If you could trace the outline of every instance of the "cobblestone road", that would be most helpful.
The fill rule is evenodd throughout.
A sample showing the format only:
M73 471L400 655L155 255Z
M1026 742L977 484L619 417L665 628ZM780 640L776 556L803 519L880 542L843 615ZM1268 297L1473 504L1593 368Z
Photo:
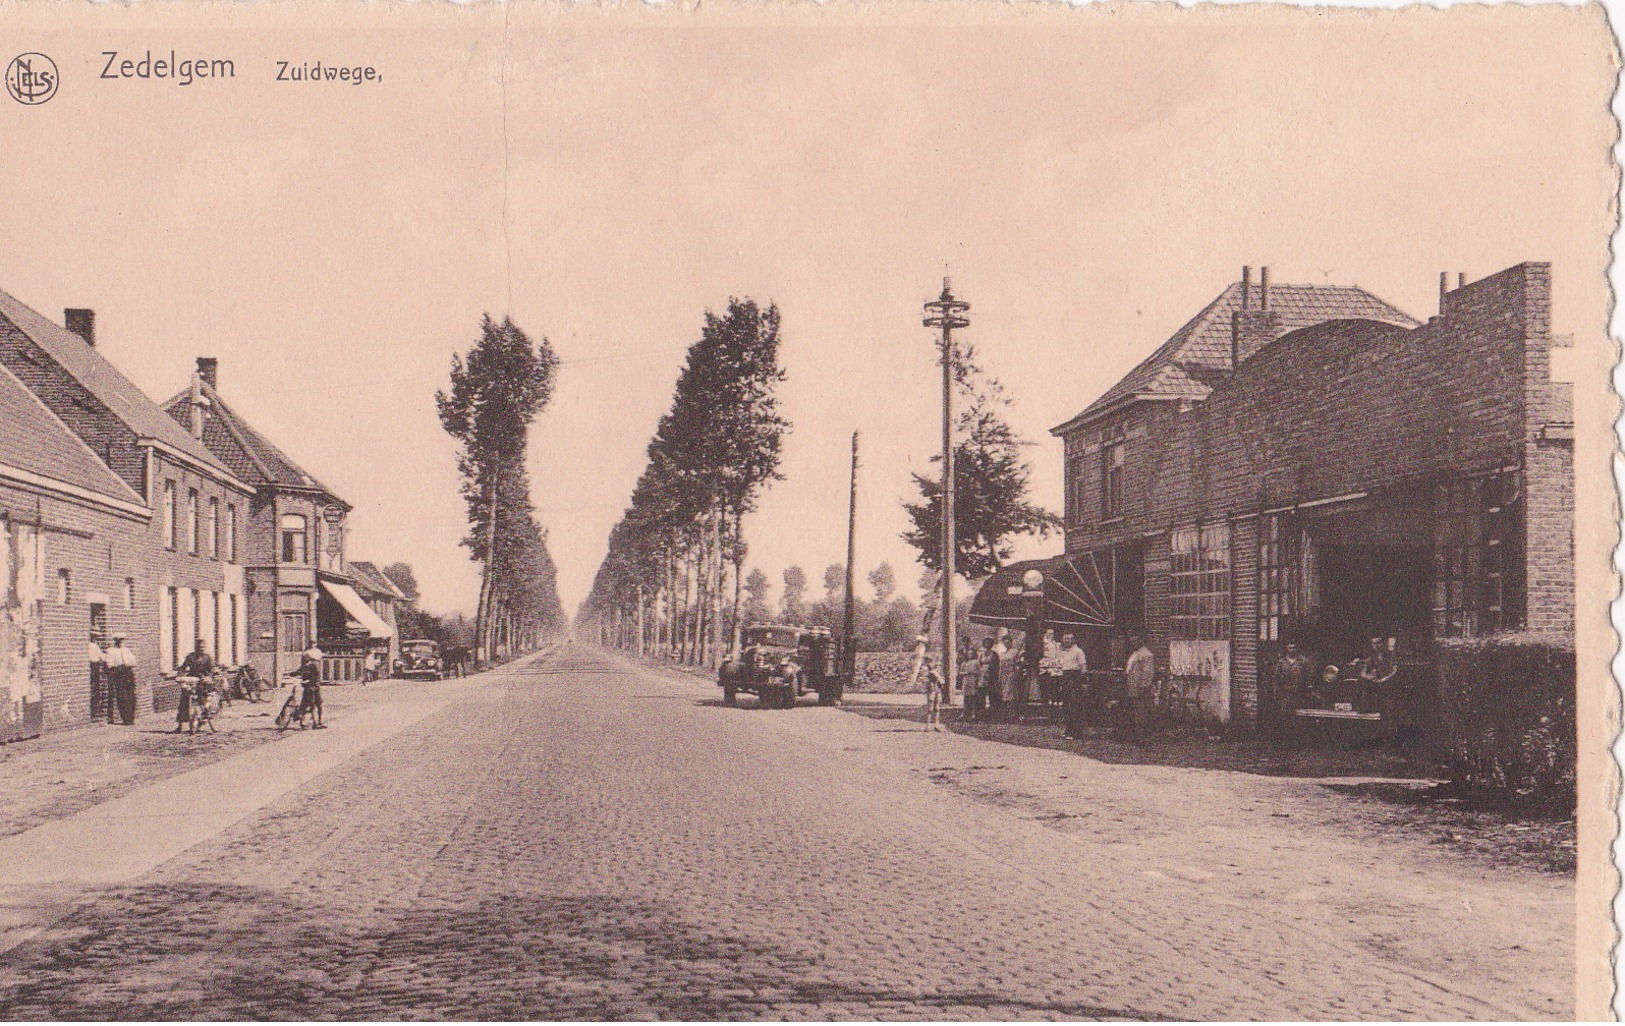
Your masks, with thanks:
M0 1012L19 1018L1121 1018L1499 1018L1566 1013L1415 970L1269 907L1182 896L1143 869L1133 844L1100 845L942 786L892 751L921 743L999 746L908 731L814 705L787 712L722 708L699 682L634 668L577 646L485 678L490 683L135 880L100 892L37 939L0 957Z

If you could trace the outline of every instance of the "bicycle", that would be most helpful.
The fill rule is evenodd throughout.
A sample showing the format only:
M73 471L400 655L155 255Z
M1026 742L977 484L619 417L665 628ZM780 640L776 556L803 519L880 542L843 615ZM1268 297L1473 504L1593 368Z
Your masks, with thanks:
M229 690L234 698L241 698L254 704L264 701L263 695L266 685L252 665L246 665L228 669Z
M219 692L209 678L178 676L176 680L184 689L186 697L186 716L185 723L188 735L196 735L206 725L212 733L218 733L214 720L220 708ZM178 722L176 732L180 732L181 726Z
M275 724L279 733L288 729L296 723L301 731L307 727L307 720L314 721L314 711L303 686L299 681L293 679L290 693L275 718Z

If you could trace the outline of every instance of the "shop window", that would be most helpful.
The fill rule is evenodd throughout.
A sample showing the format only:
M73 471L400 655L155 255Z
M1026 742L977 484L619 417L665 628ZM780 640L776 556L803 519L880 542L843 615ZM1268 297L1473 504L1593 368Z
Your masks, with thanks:
M1123 515L1123 477L1126 451L1124 435L1121 426L1109 431L1103 440L1101 452L1101 503L1102 519L1113 519Z
M163 534L166 547L172 550L176 549L176 488L174 480L165 480L163 484Z
M1435 538L1431 598L1434 636L1440 637L1468 637L1517 628L1521 624L1522 590L1519 516L1521 497L1520 478L1515 470L1483 477L1441 482L1435 488Z
M1284 629L1296 613L1294 572L1297 564L1297 540L1290 521L1279 515L1266 515L1260 520L1258 561L1259 571L1259 641L1269 642L1282 641Z
M236 665L242 661L239 646L240 626L239 615L239 597L232 593L229 597L230 631L230 648L231 664Z
M1175 639L1206 640L1226 640L1230 637L1231 591L1230 533L1228 523L1174 530L1171 537L1172 556L1170 570L1170 636Z
M188 652L193 649L197 641L203 640L202 601L201 597L202 592L199 588L191 591L191 613L192 637L188 647Z
M186 528L188 544L188 552L193 555L197 555L199 551L199 497L197 489L188 489L186 513Z
M307 562L307 522L304 516L296 514L284 514L281 519L281 561L285 563L303 564Z

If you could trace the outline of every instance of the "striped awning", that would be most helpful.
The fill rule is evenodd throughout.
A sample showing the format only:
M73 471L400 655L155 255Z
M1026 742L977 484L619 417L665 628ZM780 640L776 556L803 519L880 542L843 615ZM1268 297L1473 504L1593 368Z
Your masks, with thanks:
M1115 596L1110 564L1096 558L1094 553L1079 554L1019 562L1002 568L984 582L973 601L969 616L972 622L988 626L1022 627L1027 623L1023 577L1029 570L1036 569L1043 574L1044 617L1047 627L1112 627L1115 623Z

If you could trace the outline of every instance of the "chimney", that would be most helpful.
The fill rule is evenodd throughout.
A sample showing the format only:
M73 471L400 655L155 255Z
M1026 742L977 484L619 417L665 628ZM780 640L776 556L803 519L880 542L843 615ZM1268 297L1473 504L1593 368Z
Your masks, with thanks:
M1269 309L1269 268L1265 266L1260 268L1260 301L1259 308L1260 312L1267 312Z
M197 357L196 362L198 376L209 386L211 390L217 389L218 359L213 357Z
M1457 285L1458 289L1465 286L1465 272L1458 272L1458 281Z
M1250 307L1251 277L1251 266L1244 266L1242 269L1242 277L1241 281L1242 285L1240 307L1242 311L1247 311Z
M1448 272L1441 272L1439 283L1439 316L1442 317L1446 315L1447 301L1447 297L1449 289L1449 276Z
M202 440L204 425L204 398L202 394L200 373L195 373L191 381L190 398L188 405L190 433L197 439Z
M64 312L64 325L66 329L82 338L87 345L94 347L95 343L94 321L95 314L93 309L77 308L66 308Z

